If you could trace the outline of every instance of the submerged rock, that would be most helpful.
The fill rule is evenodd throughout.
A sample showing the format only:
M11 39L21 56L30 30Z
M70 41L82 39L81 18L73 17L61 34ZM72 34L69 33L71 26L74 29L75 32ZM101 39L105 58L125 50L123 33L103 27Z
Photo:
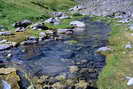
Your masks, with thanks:
M100 52L111 51L111 48L107 47L103 47L99 48L96 52Z
M78 66L70 66L69 69L70 72L73 73L78 71L79 70Z

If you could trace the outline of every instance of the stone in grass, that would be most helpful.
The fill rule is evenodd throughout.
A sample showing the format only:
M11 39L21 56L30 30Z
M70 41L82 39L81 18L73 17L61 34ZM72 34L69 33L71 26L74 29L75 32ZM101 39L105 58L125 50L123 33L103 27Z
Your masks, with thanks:
M131 49L132 47L131 43L129 43L125 45L126 50L127 49Z
M133 77L128 77L127 75L126 79L128 80L127 84L128 86L132 86L133 84Z

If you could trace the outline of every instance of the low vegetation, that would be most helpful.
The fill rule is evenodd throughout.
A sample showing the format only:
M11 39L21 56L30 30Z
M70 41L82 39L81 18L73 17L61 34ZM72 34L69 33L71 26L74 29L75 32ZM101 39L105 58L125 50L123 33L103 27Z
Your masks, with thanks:
M128 27L128 22L127 24L119 23L117 19L102 17L94 17L93 20L98 20L107 22L110 26L112 28L112 32L110 33L109 44L108 44L113 50L112 52L106 53L105 54L107 58L106 59L106 65L99 77L99 79L97 83L98 87L98 89L132 89L132 86L127 86L127 83L126 76L133 77L133 70L132 72L133 64L133 53L132 48L130 49L126 49L125 46L126 45L130 42L132 45L133 41L133 37L130 35L133 33Z
M57 11L62 10L60 11L66 10L71 7L73 7L76 3L75 4L74 0L18 0L20 1L16 0L0 0L0 25L5 25L3 26L10 28L8 29L13 29L11 25L15 22L18 21L25 19L29 19L33 21L37 21L41 19L45 19L50 17L50 16L49 12L53 11Z

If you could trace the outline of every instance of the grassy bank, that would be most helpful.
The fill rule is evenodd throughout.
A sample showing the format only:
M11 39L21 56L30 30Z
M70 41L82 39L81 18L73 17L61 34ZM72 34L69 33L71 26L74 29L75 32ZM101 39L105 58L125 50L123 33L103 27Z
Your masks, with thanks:
M71 7L73 7L76 3L75 4L74 0L0 0L0 25L5 25L3 26L10 28L8 29L12 29L11 23L12 24L17 21L19 21L23 19L29 19L33 21L37 21L43 18L44 19L48 18L51 15L47 14L52 11L62 11L66 10Z
M106 53L104 54L107 56L106 61L106 65L99 77L99 79L97 83L98 87L98 89L133 89L133 87L131 86L127 86L127 81L125 77L128 76L133 77L133 70L132 72L133 64L133 49L126 49L125 46L129 41L132 45L133 41L133 36L130 35L133 33L133 32L128 29L128 24L119 23L117 19L114 19L102 17L95 17L94 20L99 20L107 22L111 27L112 28L112 32L110 33L109 44L109 45L113 50L112 52Z

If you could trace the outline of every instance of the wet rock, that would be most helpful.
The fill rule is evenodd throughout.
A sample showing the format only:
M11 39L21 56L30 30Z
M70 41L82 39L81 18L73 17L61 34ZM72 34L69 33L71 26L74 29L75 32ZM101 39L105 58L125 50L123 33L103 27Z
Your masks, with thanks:
M44 21L46 23L51 23L55 25L56 25L60 24L60 20L57 18L50 18Z
M96 52L100 52L111 51L112 49L108 47L103 47L99 48Z
M48 29L47 25L46 27L44 23L37 23L35 24L34 24L30 27L34 30L48 30Z
M5 57L10 58L12 57L12 54L10 53Z
M29 45L33 44L38 43L38 38L33 36L29 36L28 38L27 36L27 40L20 43L22 45Z
M11 86L7 81L3 80L2 81L3 88L1 89L11 89Z
M29 88L31 84L30 83L28 80L27 78L26 80L25 73L18 71L17 72L18 76L19 74L20 79L19 84L21 88L22 89L31 89L33 88Z
M34 36L29 36L27 39L27 40L36 41L38 40L38 38Z
M28 41L24 41L19 44L23 45L31 45L37 43L39 41L30 40L26 40Z
M9 31L3 31L5 32L0 32L0 36L6 36L13 35L13 33Z
M70 26L71 25L75 27L80 27L78 28L82 27L81 28L86 26L84 22L78 21L74 21L70 22Z
M0 51L8 49L12 47L10 44L0 44Z
M14 24L13 23L13 27L18 28L25 28L33 23L31 21L26 19L27 20L24 20L17 22Z
M0 44L5 43L8 41L6 40L0 40Z
M9 74L13 72L16 72L16 69L14 68L0 68L0 74Z
M78 71L79 70L78 66L70 66L69 69L70 72L73 73Z

